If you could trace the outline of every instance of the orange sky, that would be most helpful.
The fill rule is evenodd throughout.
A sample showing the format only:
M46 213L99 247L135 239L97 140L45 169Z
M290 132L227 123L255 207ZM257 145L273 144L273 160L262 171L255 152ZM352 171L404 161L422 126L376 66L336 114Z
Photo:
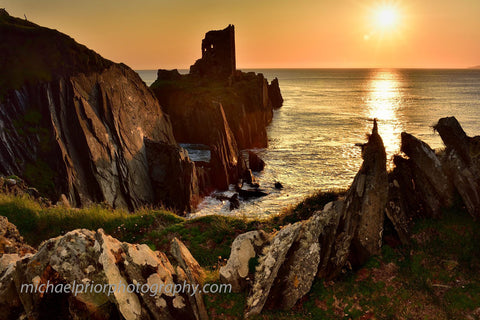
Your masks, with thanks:
M224 28L231 23L236 27L237 66L241 68L294 67L330 68L373 67L458 68L480 65L480 0L382 0L378 1L330 0L195 0L92 0L72 1L50 0L0 0L0 7L5 7L11 15L23 17L25 13L28 19L41 25L60 30L111 60L125 63L135 69L178 68L187 68L201 55L200 46L205 31ZM378 22L378 11L380 6L394 7L397 17L397 23L383 31Z

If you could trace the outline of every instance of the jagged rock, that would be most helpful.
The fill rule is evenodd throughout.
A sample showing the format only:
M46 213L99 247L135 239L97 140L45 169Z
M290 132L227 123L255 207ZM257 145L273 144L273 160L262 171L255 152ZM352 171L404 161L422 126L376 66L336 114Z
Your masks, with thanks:
M271 244L263 249L264 254L259 260L259 265L255 274L254 284L247 300L246 317L260 313L264 306L273 309L288 309L294 306L298 300L308 293L316 276L328 278L339 272L347 262L350 252L350 241L354 236L345 237L344 233L337 234L344 209L344 201L336 201L326 205L322 211L315 212L311 218L285 227L271 240ZM280 246L284 246L283 250L287 250L286 254L282 250L279 254Z
M155 199L166 207L171 208L175 208L180 211L189 212L200 202L200 188L197 176L197 171L194 162L189 159L188 154L184 149L178 146L161 142L156 142L146 139L145 145L149 174L154 192Z
M80 206L94 202L104 202L113 207L124 207L132 210L148 204L158 204L150 180L144 138L176 146L170 121L163 112L156 98L136 73L125 65L111 62L57 31L41 27L25 20L8 16L2 19L0 50L3 54L0 67L3 73L0 82L0 123L0 174L20 176L30 185L56 201L62 193L73 206ZM165 181L174 190L179 187L176 183ZM185 203L175 203L181 208ZM20 70L35 70L26 73Z
M280 108L283 104L283 98L280 90L279 83L277 78L274 78L268 86L268 94L270 99L272 103L272 108L276 109Z
M345 215L344 219L349 220L352 228L345 233L348 235L353 234L349 231L354 231L354 236L352 240L352 253L354 257L354 263L362 264L372 255L379 254L382 242L382 236L385 210L388 194L388 178L386 168L386 154L382 139L378 133L377 123L374 119L374 127L367 143L362 150L363 163L352 184L346 195L345 204Z
M211 151L211 165L213 186L222 189L228 189L229 184L237 182L244 174L247 169L246 168L245 163L239 150L234 137L231 131L222 106L221 104L213 104L213 108L218 111L206 114L210 120L211 125L207 123L205 125L206 134L211 137L206 142L210 141L210 144L213 145ZM213 114L217 115L213 118Z
M454 116L440 119L434 128L440 135L446 147L445 154L443 158L443 164L449 180L452 181L456 189L462 198L470 214L476 219L480 218L480 136L473 137L468 137Z
M259 314L263 308L267 300L278 273L284 262L288 252L300 232L302 225L301 223L295 223L294 225L290 224L282 228L272 240L269 246L265 247L263 255L259 258L259 265L256 270L254 282L250 294L247 299L245 314L246 318L253 315Z
M244 174L244 178L245 182L249 184L251 186L256 183L256 179L254 175L253 174L251 169L247 169Z
M325 261L325 257L328 257L328 249L334 245L334 229L330 228L337 223L341 206L330 204L325 211L317 212L309 219L302 222L301 230L298 236L295 240L287 256L283 265L279 271L266 304L271 308L291 309L299 299L309 292L315 278L319 271L319 267L322 262L328 265L332 262ZM347 255L340 259L346 259ZM344 254L339 251L338 254Z
M400 135L402 139L401 150L409 157L407 162L410 168L417 195L417 200L423 204L423 208L428 216L438 217L441 213L441 208L446 207L451 205L453 200L453 187L452 183L445 174L440 160L432 149L425 143L419 140L410 134L404 132Z
M247 301L245 316L248 317L260 313L264 306L275 308L290 308L309 291L315 277L334 278L350 261L357 264L364 263L369 256L379 253L381 244L385 209L388 193L388 184L386 166L386 155L382 140L378 133L376 120L372 132L362 150L363 163L344 199L328 203L321 212L315 212L310 219L289 225L276 234L259 260L253 285Z
M386 209L386 216L391 222L402 244L408 244L410 239L410 228L415 217L419 217L421 215L419 207L419 203L415 200L416 195L413 186L413 179L410 173L410 169L407 163L407 160L400 156L394 156L395 169L389 173L388 179L389 183L388 197Z
M282 183L277 181L274 183L274 187L277 189L282 189L284 188Z
M245 315L247 317L259 314L265 306L276 309L280 308L285 309L290 308L309 291L316 276L324 277L338 272L346 263L350 252L350 241L345 241L346 238L343 233L337 234L344 207L343 201L337 201L326 205L323 211L315 213L310 219L286 226L274 236L269 245L264 248L256 271L253 285L247 300ZM347 240L351 240L354 235L350 235Z
M171 243L171 253L185 273L187 282L194 285L199 285L203 283L205 279L205 273L201 267L191 254L184 244L180 240L175 237ZM195 315L196 319L200 319L204 320L208 319L208 314L205 307L201 293L197 291L194 296L188 295L190 302L193 307L193 311Z
M0 282L0 314L16 319L21 316L34 319L65 319L69 318L82 319L178 319L195 319L194 310L199 307L189 301L188 294L182 293L173 294L173 285L183 283L185 272L179 267L175 270L163 253L151 251L147 245L134 245L120 242L104 233L101 229L96 232L83 229L78 229L56 238L50 239L42 243L36 254L23 258L1 275ZM62 292L33 292L35 287L48 284L77 286L77 293L72 289ZM96 290L86 289L87 284Z
M255 153L251 151L248 151L249 161L249 166L252 171L259 172L263 170L265 166L265 162Z
M249 261L260 253L261 250L269 240L268 234L261 230L256 231L251 231L240 235L236 237L231 246L231 250L229 258L226 265L221 267L219 272L220 280L224 283L232 285L232 292L239 292L246 287L247 283L246 277L247 279L249 272Z

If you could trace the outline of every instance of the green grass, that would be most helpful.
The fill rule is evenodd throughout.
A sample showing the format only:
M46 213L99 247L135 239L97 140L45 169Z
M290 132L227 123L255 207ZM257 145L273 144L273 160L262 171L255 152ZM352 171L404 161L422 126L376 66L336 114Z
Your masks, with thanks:
M185 220L165 210L151 210L143 209L131 214L125 210L115 210L96 205L81 209L73 209L60 206L56 207L44 207L27 195L19 196L0 194L0 215L8 217L9 221L16 225L22 235L29 244L36 246L44 240L64 234L69 231L79 228L84 228L94 230L102 228L108 233L123 241L138 242L148 230Z
M435 220L427 219L418 221L413 230L412 242L408 245L384 245L381 255L370 258L360 270L349 270L334 281L325 282L321 279L316 279L309 293L291 310L264 310L257 319L463 319L474 314L480 305L480 222L474 222L463 208L455 207L444 212L443 218ZM41 241L77 228L97 229L101 227L108 233L123 241L145 243L152 248L168 253L171 239L178 236L185 243L193 255L211 276L209 282L218 281L218 269L229 255L231 243L237 235L250 230L260 229L273 231L283 223L293 222L306 217L340 195L328 193L316 193L297 206L287 210L277 217L260 221L222 216L208 216L192 219L185 219L165 210L143 209L133 213L122 210L114 210L98 205L82 209L70 209L62 207L45 207L29 197L0 194L0 214L8 217L18 228L29 244L38 245ZM240 319L245 306L246 292L241 293L206 295L205 300L211 319ZM256 261L252 260L252 268Z

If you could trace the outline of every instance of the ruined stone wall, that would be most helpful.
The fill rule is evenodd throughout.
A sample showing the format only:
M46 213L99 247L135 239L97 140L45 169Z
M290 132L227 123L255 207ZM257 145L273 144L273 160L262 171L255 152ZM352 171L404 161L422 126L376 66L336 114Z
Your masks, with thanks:
M222 30L216 30L207 32L204 39L202 41L202 58L196 61L194 65L191 66L190 73L195 75L206 76L228 77L234 74L236 69L235 46L234 25L230 25Z

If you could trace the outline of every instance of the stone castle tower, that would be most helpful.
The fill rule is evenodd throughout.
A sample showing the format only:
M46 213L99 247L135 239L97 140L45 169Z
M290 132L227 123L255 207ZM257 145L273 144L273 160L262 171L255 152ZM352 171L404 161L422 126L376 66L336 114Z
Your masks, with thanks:
M195 64L190 67L190 73L193 74L203 76L210 76L222 78L227 78L233 75L236 69L235 42L234 25L230 25L222 30L216 30L207 32L204 39L202 41L202 58L196 61Z

